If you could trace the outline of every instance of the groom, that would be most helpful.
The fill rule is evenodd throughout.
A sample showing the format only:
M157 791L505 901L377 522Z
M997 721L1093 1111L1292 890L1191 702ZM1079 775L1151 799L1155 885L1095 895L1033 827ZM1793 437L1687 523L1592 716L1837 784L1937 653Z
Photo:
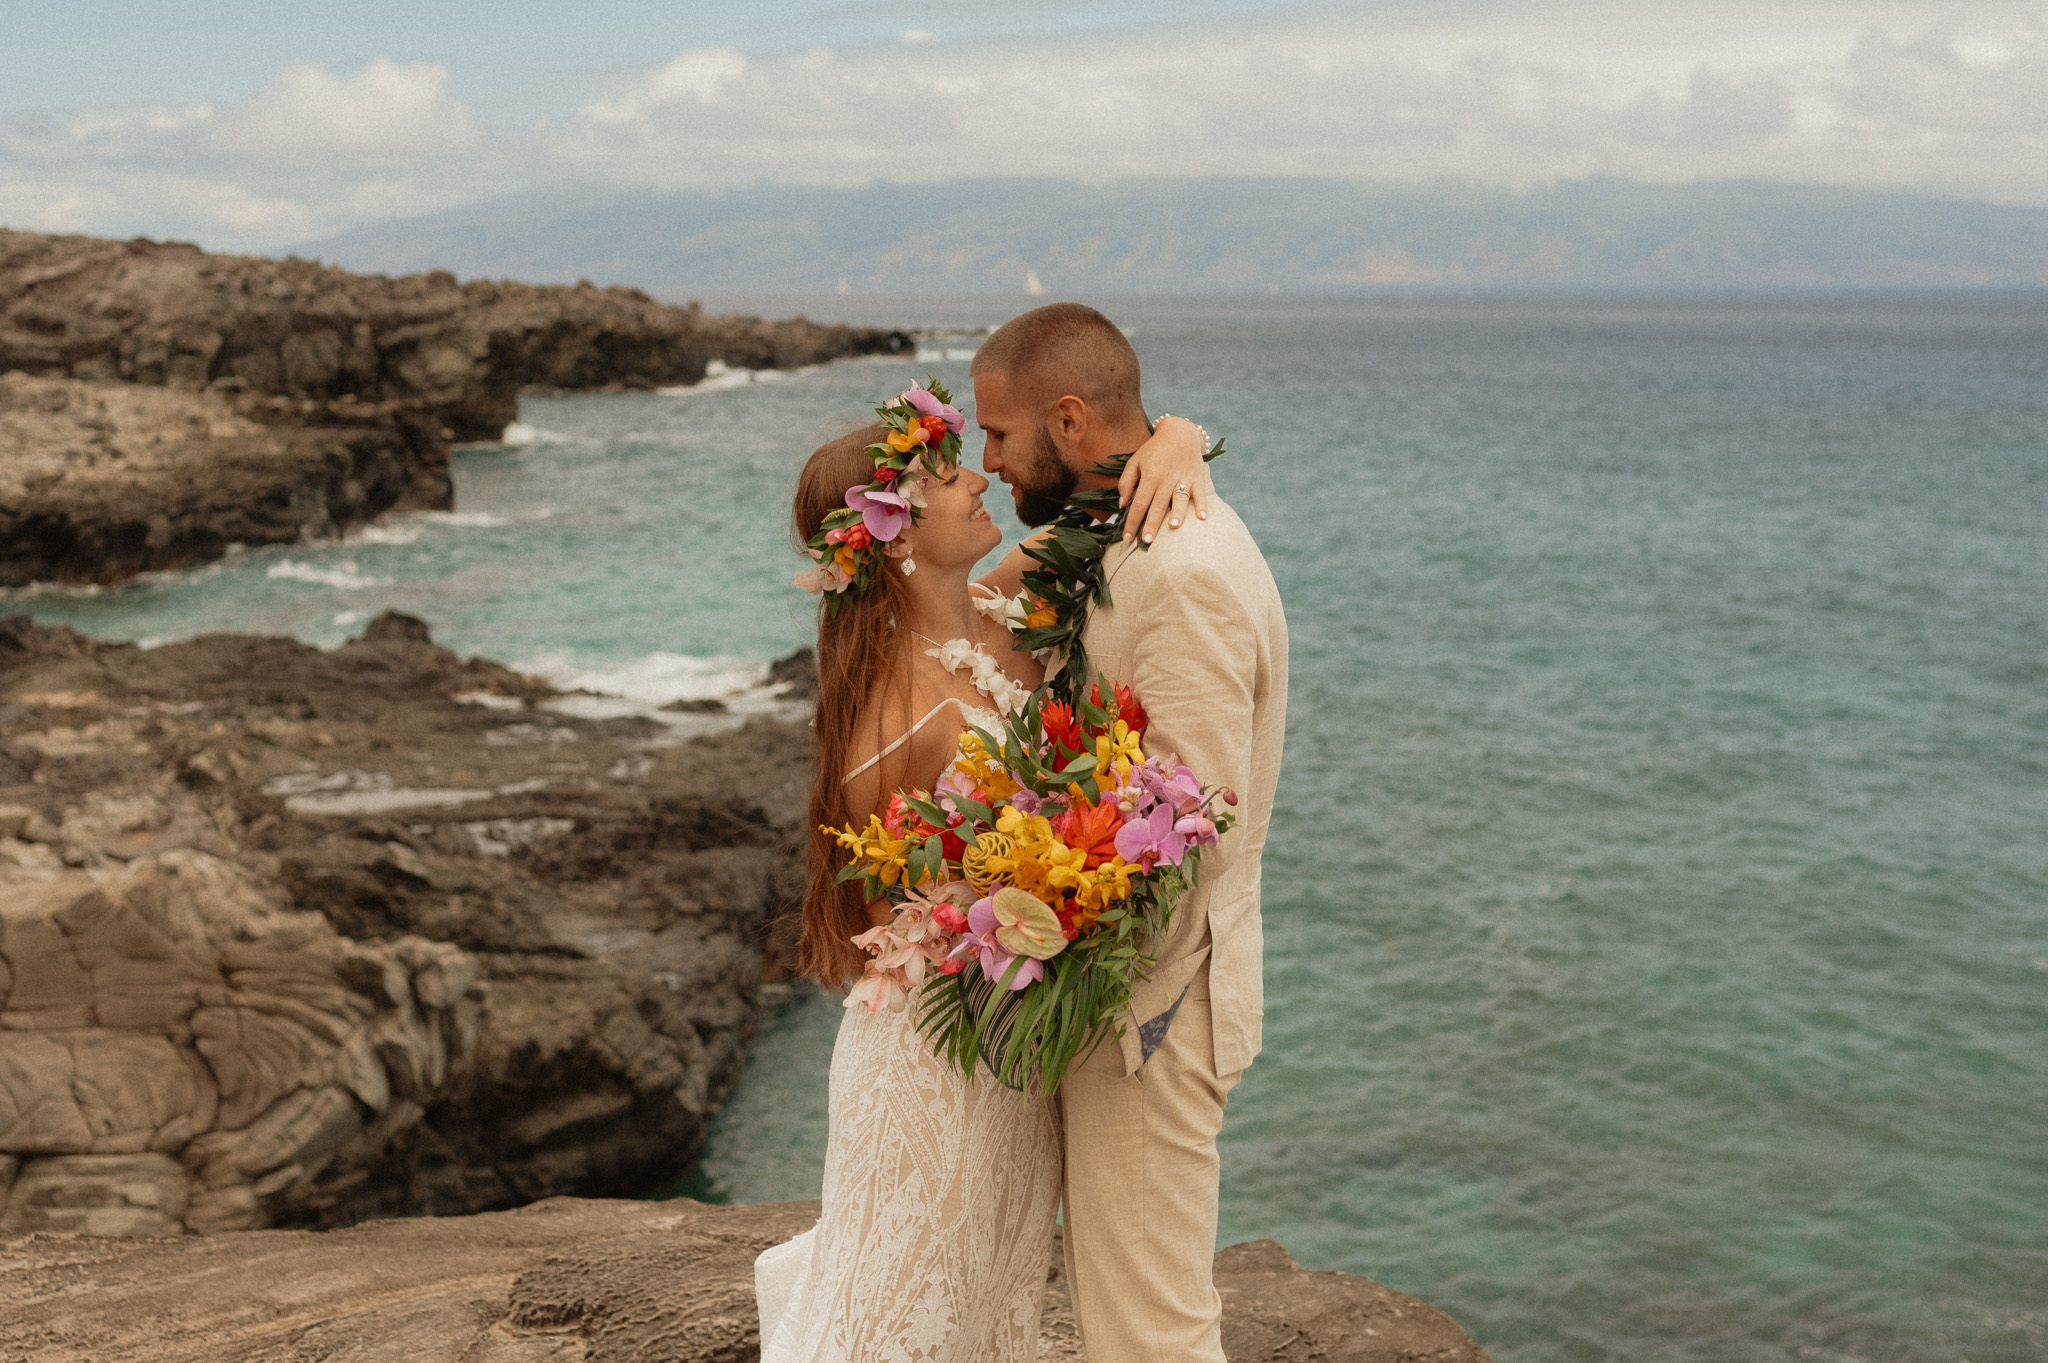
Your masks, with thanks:
M1211 1268L1217 1233L1218 1157L1215 1144L1228 1096L1259 1049L1262 1006L1261 857L1281 759L1287 685L1287 630L1278 593L1258 546L1231 508L1212 496L1209 514L1144 545L1127 539L1106 554L1103 574L1113 605L1092 611L1082 638L1091 671L1130 685L1149 714L1148 754L1178 754L1203 780L1238 792L1238 824L1200 858L1201 885L1177 907L1151 979L1137 989L1119 1046L1104 1046L1063 1083L1066 1267L1086 1351L1093 1363L1224 1363ZM986 433L984 468L1011 488L1021 518L1034 526L1052 520L1074 490L1113 483L1086 470L1141 445L1151 429L1140 398L1138 357L1120 330L1094 308L1060 302L1022 314L990 336L972 362L976 420Z

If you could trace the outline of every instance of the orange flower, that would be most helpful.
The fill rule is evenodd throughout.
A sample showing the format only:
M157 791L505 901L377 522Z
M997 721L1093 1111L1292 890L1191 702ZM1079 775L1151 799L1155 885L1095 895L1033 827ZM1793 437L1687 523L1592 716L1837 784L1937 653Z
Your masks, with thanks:
M1120 811L1115 805L1089 803L1077 799L1070 809L1052 820L1053 829L1067 846L1085 853L1085 869L1093 870L1116 857L1115 836L1124 821Z

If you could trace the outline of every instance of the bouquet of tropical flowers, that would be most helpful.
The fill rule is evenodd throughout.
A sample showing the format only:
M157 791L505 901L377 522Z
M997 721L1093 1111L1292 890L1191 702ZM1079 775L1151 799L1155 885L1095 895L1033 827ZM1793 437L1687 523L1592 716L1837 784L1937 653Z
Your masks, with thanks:
M995 733L972 727L963 734L956 759L933 791L897 792L865 828L826 829L851 856L839 881L861 878L870 897L897 903L894 919L853 939L871 958L846 1004L901 1011L915 999L918 1026L938 1052L972 1076L979 1059L1009 1086L1051 1095L1072 1065L1118 1033L1134 985L1147 977L1178 898L1197 883L1199 855L1233 824L1234 793L1203 786L1190 768L1143 753L1147 715L1128 688L1102 680L1071 705L1039 691Z

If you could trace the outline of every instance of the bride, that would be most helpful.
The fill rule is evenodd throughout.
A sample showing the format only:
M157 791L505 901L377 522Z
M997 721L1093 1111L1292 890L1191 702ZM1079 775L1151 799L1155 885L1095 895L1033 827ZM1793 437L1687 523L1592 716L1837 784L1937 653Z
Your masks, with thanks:
M915 1010L850 997L832 1056L822 1218L812 1230L759 1256L755 1269L764 1363L1028 1363L1034 1357L1061 1183L1061 1148L1055 1105L982 1078L972 1083L931 1053L914 1024ZM827 551L804 585L838 594L819 614L818 772L809 807L810 847L799 959L805 972L842 989L860 980L867 958L851 939L893 917L893 905L866 902L858 881L834 884L842 857L820 826L863 825L901 788L933 788L952 760L965 725L994 726L998 712L1014 712L1044 677L1035 659L1012 648L1003 618L1029 564L1020 547L977 581L970 574L1003 537L981 503L988 478L940 458L884 480L870 449L886 445L891 429L878 423L830 442L810 456L795 490L794 521L799 540L817 545L827 514L893 487L923 510L881 543L879 569L850 582ZM1132 527L1178 526L1190 507L1204 515L1207 488L1200 427L1164 416L1124 475ZM959 414L919 392L915 406L961 429Z

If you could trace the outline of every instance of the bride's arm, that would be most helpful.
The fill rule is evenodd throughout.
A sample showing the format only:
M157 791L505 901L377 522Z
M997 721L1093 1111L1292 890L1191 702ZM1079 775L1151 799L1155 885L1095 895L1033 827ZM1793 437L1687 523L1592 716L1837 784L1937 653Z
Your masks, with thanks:
M1024 553L1025 546L1038 544L1051 532L1047 529L1040 529L1033 532L1009 551L994 569L976 580L976 584L993 590L1006 598L1014 598L1023 588L1023 574L1038 565Z
M1127 463L1118 485L1120 503L1128 508L1124 538L1140 532L1144 543L1151 543L1163 520L1169 530L1179 528L1191 503L1197 519L1206 519L1211 486L1204 457L1207 443L1200 427L1184 418L1162 415L1154 426L1152 434Z

